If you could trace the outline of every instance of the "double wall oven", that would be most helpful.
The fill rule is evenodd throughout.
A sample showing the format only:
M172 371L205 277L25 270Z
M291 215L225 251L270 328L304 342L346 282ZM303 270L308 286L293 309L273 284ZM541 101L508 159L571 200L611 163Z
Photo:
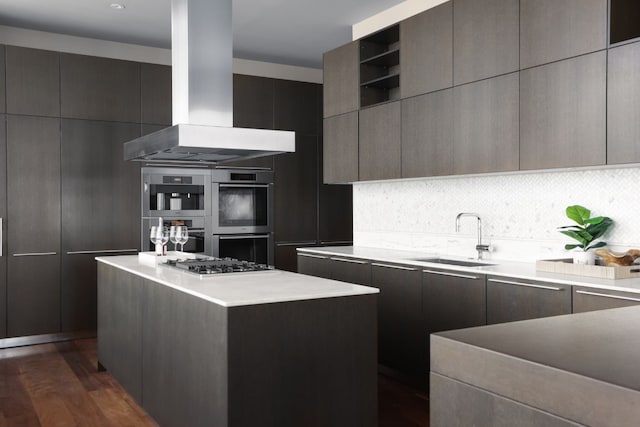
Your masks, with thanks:
M186 251L220 257L229 257L264 264L273 265L274 260L273 217L273 172L262 170L228 169L201 169L145 167L142 171L142 247L146 250L152 250L149 235L150 226L157 225L161 216L164 225L186 225L189 229L189 242L184 246Z

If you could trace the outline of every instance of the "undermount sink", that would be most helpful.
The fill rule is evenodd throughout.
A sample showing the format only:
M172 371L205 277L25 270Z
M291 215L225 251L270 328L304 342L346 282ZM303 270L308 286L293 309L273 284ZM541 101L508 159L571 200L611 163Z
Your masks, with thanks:
M474 261L470 261L458 260L442 258L421 258L417 259L413 259L413 261L435 263L452 265L469 267L486 266L491 266L496 264Z

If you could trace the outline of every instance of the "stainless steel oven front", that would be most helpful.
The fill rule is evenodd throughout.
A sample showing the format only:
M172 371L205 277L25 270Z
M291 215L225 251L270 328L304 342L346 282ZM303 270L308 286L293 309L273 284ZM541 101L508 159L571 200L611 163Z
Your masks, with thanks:
M208 217L211 213L211 173L209 169L169 168L153 167L143 167L142 172L142 217Z
M261 264L274 265L274 240L273 233L266 233L262 234L244 234L234 235L230 234L222 235L213 235L213 256L222 258L227 257L253 262Z
M202 217L197 218L191 217L162 217L163 226L169 227L172 225L184 225L188 227L189 238L187 242L184 246L184 252L195 253L201 253L209 255L213 255L213 238L210 229L209 221ZM155 249L149 238L151 226L158 225L159 218L155 217L143 217L141 227L142 228L141 247L143 251L154 251ZM174 250L174 244L170 242L167 245L167 250Z
M273 171L221 169L211 170L212 176L212 207L211 211L213 234L238 234L251 233L256 234L273 232Z

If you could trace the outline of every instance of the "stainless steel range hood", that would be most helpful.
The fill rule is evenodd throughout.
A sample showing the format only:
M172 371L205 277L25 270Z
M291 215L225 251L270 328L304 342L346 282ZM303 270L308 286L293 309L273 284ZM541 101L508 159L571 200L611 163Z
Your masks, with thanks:
M295 133L289 131L237 128L233 128L232 19L232 0L172 0L172 104L173 126L144 136L124 144L124 160L174 162L198 162L215 163L252 158L295 151Z

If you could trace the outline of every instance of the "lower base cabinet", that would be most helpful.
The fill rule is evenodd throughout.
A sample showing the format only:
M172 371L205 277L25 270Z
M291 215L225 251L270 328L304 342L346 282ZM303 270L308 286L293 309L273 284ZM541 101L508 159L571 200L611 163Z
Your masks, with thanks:
M299 273L319 277L330 279L331 275L330 261L328 256L314 255L315 254L298 253L297 258L297 267Z
M577 313L600 310L625 307L636 305L640 305L640 295L636 293L632 293L591 288L584 288L576 286L573 289L573 313Z
M572 303L571 286L567 285L505 277L496 277L488 276L487 281L487 323L492 324L517 321L572 313Z

